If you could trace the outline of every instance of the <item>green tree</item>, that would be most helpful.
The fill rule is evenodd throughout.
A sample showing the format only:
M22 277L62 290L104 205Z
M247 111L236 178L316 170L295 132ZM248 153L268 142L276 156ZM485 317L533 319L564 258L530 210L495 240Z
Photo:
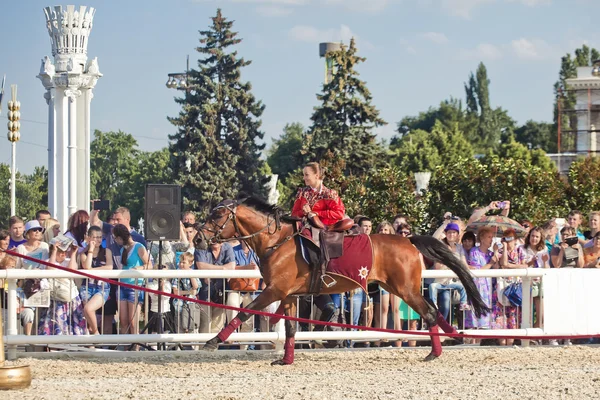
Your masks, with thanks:
M534 149L542 149L549 153L557 153L557 142L556 133L553 123L537 122L529 120L522 126L518 127L515 131L515 139L519 142Z
M431 132L437 121L441 122L447 129L453 129L456 124L458 128L468 138L475 138L479 118L465 111L460 100L453 98L441 102L438 107L430 107L427 111L419 113L416 117L411 116L405 117L397 124L397 131L400 135L393 137L390 144L393 146L405 135L418 129Z
M448 211L466 218L470 216L474 208L498 200L511 200L510 217L517 220L528 219L539 225L552 217L564 216L568 210L565 194L566 187L557 172L552 172L533 165L522 159L501 159L495 155L481 161L471 158L464 158L452 164L438 167L434 173L429 184L430 199L428 213L434 220L433 227L440 223L444 212Z
M501 144L496 152L490 150L487 154L486 159L497 157L501 159L523 160L527 164L539 167L544 170L554 173L557 172L557 167L542 149L528 149L528 147L517 141L514 134L510 133L504 143Z
M322 160L329 149L333 151L333 156L346 161L346 173L360 175L376 168L386 162L386 154L384 149L376 140L376 135L373 131L375 127L381 126L387 123L379 116L379 111L371 104L372 96L365 83L359 79L359 75L355 67L366 59L357 55L357 49L353 38L348 47L342 44L340 50L330 52L327 56L332 58L336 69L330 82L324 85L321 93L316 96L321 103L315 110L311 118L312 124L306 137L304 152L306 160L313 161Z
M586 215L590 212L600 210L600 185L597 184L600 179L600 158L594 157L585 157L573 162L570 167L568 175L569 187L567 193L567 197L571 209L577 209L581 211Z
M395 151L395 164L400 166L402 170L408 173L423 171L433 171L437 166L450 163L462 157L473 157L473 148L458 127L458 123L454 123L454 126L447 127L439 121L435 121L430 133L422 130L417 130L407 134L390 146L391 149Z
M574 110L576 103L576 96L573 91L569 91L566 81L568 79L577 77L577 67L591 66L593 61L600 59L600 53L596 48L591 48L584 44L581 48L575 49L573 56L569 53L562 57L558 80L554 85L555 102L554 105L554 123L555 127L554 132L558 131L558 101L562 110ZM562 152L575 150L575 135L573 134L577 128L577 115L573 112L566 112L561 115L561 148L557 151Z
M48 173L46 167L35 167L33 173L29 175L19 173L17 170L15 188L15 202L16 214L21 217L28 220L35 218L36 211L47 208L48 200L47 190L48 184ZM0 187L0 228L7 229L10 216L10 206L11 202L10 183L11 175L9 165L0 163L0 181L2 184Z
M191 69L188 74L188 87L183 98L175 99L182 107L178 117L168 119L178 128L178 132L170 137L171 166L174 174L182 186L185 207L203 213L222 199L235 197L241 191L264 194L265 177L261 173L264 169L264 161L260 159L260 153L264 146L256 142L265 135L259 130L261 123L259 119L265 106L252 95L250 83L241 81L241 69L251 63L237 56L237 52L229 49L242 41L232 30L233 22L226 19L219 8L208 30L200 31L200 45L196 50L205 56L198 63L198 69Z
M301 123L295 122L296 123L286 124L279 139L274 139L272 145L268 151L267 162L271 168L272 172L278 175L280 181L285 181L290 174L298 168L302 168L302 143L304 132L304 127Z
M505 111L500 108L492 109L490 103L489 89L490 81L487 74L487 70L484 64L480 62L475 74L471 73L469 79L469 83L465 84L465 88L467 100L467 114L473 117L478 116L478 120L477 137L468 137L475 146L477 151L484 151L488 149L496 149L504 132L514 129L515 124Z

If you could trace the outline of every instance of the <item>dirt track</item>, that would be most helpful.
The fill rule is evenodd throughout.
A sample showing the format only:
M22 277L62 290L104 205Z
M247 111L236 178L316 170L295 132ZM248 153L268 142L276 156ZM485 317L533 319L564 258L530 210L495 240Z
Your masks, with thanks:
M0 392L3 399L128 399L135 398L158 399L432 399L567 399L600 398L600 347L573 346L562 348L551 347L468 349L447 349L440 359L427 363L421 361L429 350L384 349L360 351L297 352L294 366L272 367L273 354L261 352L236 353L174 352L161 356L141 356L131 353L119 358L71 359L66 353L59 359L21 359L17 364L30 364L33 376L32 388L23 391Z

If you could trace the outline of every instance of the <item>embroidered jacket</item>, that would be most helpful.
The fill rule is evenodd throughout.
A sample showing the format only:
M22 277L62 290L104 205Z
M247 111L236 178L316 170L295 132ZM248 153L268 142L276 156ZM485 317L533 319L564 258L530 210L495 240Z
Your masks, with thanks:
M299 189L296 198L292 211L292 216L299 217L305 216L303 209L304 204L308 204L313 212L317 214L322 222L326 225L331 225L344 218L345 212L345 208L337 192L333 189L329 189L322 185L320 191L307 187Z

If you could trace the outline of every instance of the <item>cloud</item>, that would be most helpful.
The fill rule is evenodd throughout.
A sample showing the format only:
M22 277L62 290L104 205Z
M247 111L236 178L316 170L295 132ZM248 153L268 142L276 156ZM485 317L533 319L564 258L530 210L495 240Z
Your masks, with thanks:
M492 44L486 43L481 43L473 49L461 49L458 53L460 59L473 60L497 60L503 57L503 53L499 47Z
M324 4L328 5L341 6L349 10L359 12L379 12L385 9L390 2L390 0L323 0Z
M260 6L256 8L257 13L263 16L268 17L281 17L290 15L293 11L293 8L287 7L273 6L270 5L266 6Z
M444 44L448 42L449 40L446 36L445 34L437 32L428 32L418 35L421 37L434 43L439 44Z
M496 0L441 0L442 8L448 11L452 15L468 19L472 18L471 17L471 12L476 8L482 5L492 3Z
M510 46L511 49L518 58L525 60L540 60L556 58L558 51L554 50L548 43L540 39L533 39L519 38L511 41Z
M522 4L526 6L533 7L541 5L546 5L551 3L551 0L505 0L512 3L513 2L517 2Z
M357 37L350 29L347 25L341 25L339 29L328 29L322 30L313 26L303 25L297 25L290 29L289 35L293 40L312 43L323 42L339 42L341 41L347 44L352 37Z

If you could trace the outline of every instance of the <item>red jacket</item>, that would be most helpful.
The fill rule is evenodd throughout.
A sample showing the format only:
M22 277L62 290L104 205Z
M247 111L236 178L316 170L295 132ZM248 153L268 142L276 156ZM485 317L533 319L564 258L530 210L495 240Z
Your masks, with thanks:
M315 190L310 187L306 187L299 189L296 198L292 211L292 216L297 217L305 217L303 209L304 204L308 204L313 212L317 214L324 225L331 225L344 218L345 212L345 208L341 199L336 191L322 186L321 191Z

